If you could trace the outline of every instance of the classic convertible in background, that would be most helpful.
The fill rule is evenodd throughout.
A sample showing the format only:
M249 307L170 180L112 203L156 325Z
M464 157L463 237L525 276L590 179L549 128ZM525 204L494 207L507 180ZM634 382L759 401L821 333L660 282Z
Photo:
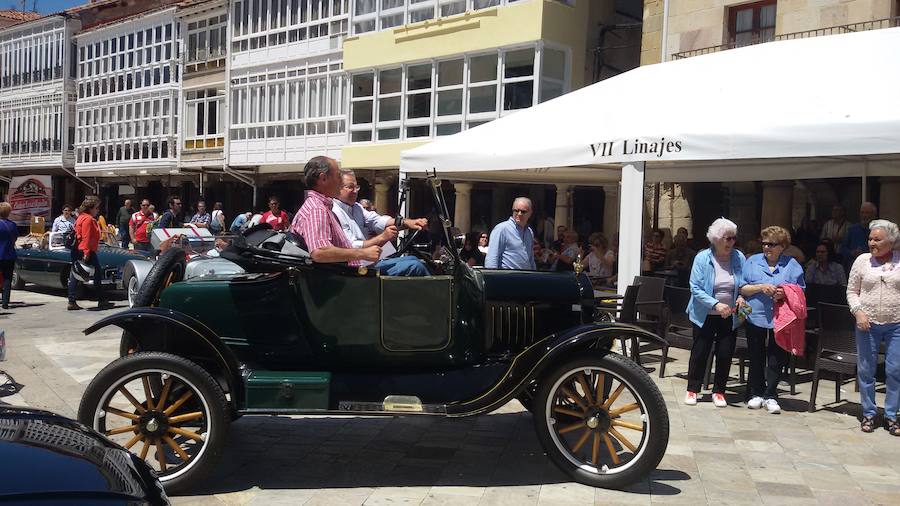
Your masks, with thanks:
M24 288L26 283L30 283L49 288L67 288L71 261L71 251L62 245L62 233L50 233L36 243L26 245L26 247L16 249L17 258L13 276L13 288L19 290ZM127 250L101 243L98 253L104 276L103 286L122 289L123 269L129 259L149 259L149 253ZM92 281L86 285L91 286Z
M441 227L450 257L438 261L416 248L414 232L394 254L414 254L428 265L433 275L421 277L384 277L372 269L313 263L301 238L259 225L234 240L222 254L248 273L204 276L182 281L186 256L180 248L168 249L154 264L138 294L141 305L103 319L84 331L88 334L112 324L123 329L122 356L100 371L85 391L78 412L79 420L123 445L153 466L170 494L201 482L226 444L228 424L239 416L276 414L463 417L491 412L517 397L531 411L537 435L550 459L574 480L594 486L618 488L643 478L662 460L669 438L669 420L664 398L642 367L610 349L614 338L656 337L632 325L594 321L593 286L583 273L473 269L459 259L460 235L452 228L438 178L429 181L440 217L432 226Z

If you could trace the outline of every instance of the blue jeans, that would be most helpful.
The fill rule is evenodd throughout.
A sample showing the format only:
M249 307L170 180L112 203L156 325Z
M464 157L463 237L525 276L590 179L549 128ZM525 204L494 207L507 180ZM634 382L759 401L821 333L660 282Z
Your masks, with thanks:
M886 354L886 395L884 407L885 417L890 420L896 420L898 411L900 407L900 322L890 324L871 324L869 332L856 329L856 340L858 356L858 378L863 415L867 417L874 417L877 412L875 397L875 377L878 354L881 342L885 342Z
M400 257L390 258L379 261L375 266L382 275L391 276L426 276L430 274L424 263L414 256L402 256Z
M102 284L103 276L103 270L100 265L97 253L93 252L85 261L85 263L94 267L94 274L93 278L94 284L94 289L99 302L105 301ZM69 303L75 303L77 287L79 281L74 277L74 273L70 269L70 274L68 282L68 295ZM79 250L73 254L73 262L82 258L82 252Z

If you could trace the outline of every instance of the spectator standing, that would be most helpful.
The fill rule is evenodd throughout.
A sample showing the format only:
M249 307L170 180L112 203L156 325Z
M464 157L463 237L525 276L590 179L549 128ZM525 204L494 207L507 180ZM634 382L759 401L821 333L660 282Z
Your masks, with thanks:
M465 235L465 241L460 251L460 259L465 262L470 266L484 266L485 255L482 253L477 245L478 239L480 237L478 233L470 233Z
M159 218L159 224L158 228L177 228L183 226L183 218L181 217L182 209L182 201L180 197L174 196L170 196L168 200L168 205L169 209Z
M846 285L847 278L844 269L842 265L832 260L834 253L834 248L830 241L826 239L818 244L815 251L815 259L809 262L805 274L806 284L837 285Z
M743 279L744 255L734 248L737 234L737 225L726 218L719 218L712 223L707 232L710 248L702 250L695 256L689 283L691 295L686 311L693 325L693 340L689 360L688 381L685 404L696 405L706 371L706 364L711 351L715 345L716 366L712 399L715 406L723 408L727 406L724 394L736 342L735 331L737 324L735 309L745 303L739 292Z
M97 218L100 210L98 200L90 197L85 199L80 207L81 211L75 225L75 230L77 241L77 247L72 253L72 265L69 276L68 285L68 310L80 310L76 300L76 289L79 281L75 278L75 262L80 261L94 268L93 277L94 287L98 302L98 309L107 309L113 305L105 300L102 282L103 278L103 270L100 264L98 254L101 231Z
M528 223L532 213L532 201L526 197L519 197L514 200L512 208L512 216L507 220L496 225L490 234L488 252L485 261L485 268L503 269L536 270L536 265L533 248L534 234Z
M130 234L129 223L134 212L131 199L125 199L123 206L119 208L116 218L116 225L118 228L118 238L123 249L128 249L130 242Z
M225 229L225 222L226 224L224 213L222 210L223 204L220 202L215 202L211 217L209 228L213 234L221 234Z
M550 270L552 263L550 250L544 248L539 239L535 238L533 244L533 252L537 270L544 270L542 271Z
M74 231L75 219L72 215L72 206L65 204L62 210L62 214L55 219L51 228L51 233L61 233L65 234Z
M240 233L241 231L251 218L252 214L251 212L246 212L237 215L231 224L229 229L231 233L236 234Z
M664 233L659 229L653 229L651 236L651 240L645 244L644 251L645 270L652 272L662 269L665 265L667 250L663 243Z
M11 205L7 202L0 202L0 273L2 273L2 301L0 301L3 309L8 309L11 294L12 280L16 260L15 243L18 238L18 230L16 224L8 219L12 209Z
M205 201L200 200L197 205L197 211L191 218L189 223L201 228L209 228L212 220L211 215L206 210L206 206Z
M359 203L363 208L364 210L373 212L377 212L374 205L373 204L369 199L361 199L360 198Z
M853 264L848 281L847 292L847 301L856 320L856 341L858 356L858 380L863 416L860 427L863 432L874 432L877 409L875 398L875 377L880 346L884 342L886 385L884 412L888 430L892 436L900 436L900 424L896 418L900 407L900 251L894 250L900 240L900 231L895 223L885 220L870 221L870 228L868 244L870 252L858 256Z
M869 223L877 217L877 208L872 202L864 202L861 206L859 212L860 222L849 226L842 244L841 253L845 263L851 265L859 255L868 250L868 239L870 234Z
M696 252L688 246L688 240L686 231L682 227L673 239L673 247L668 251L666 256L665 265L673 269L678 273L677 278L680 286L685 286L689 277L690 271ZM680 232L684 230L684 235Z
M566 230L563 234L563 242L560 247L560 252L555 258L553 266L553 271L572 271L574 267L574 263L582 252L581 247L578 242L578 236L577 232L570 230Z
M569 229L564 225L559 225L556 229L557 238L552 242L551 247L555 252L561 252L563 247L565 233Z
M286 212L280 209L280 202L278 198L273 196L268 199L269 210L262 214L261 223L267 223L272 226L273 230L278 231L286 231L291 223Z
M839 253L843 244L849 225L845 218L845 212L843 206L835 204L832 209L831 218L824 223L820 236L821 240L829 239L834 247L832 253Z
M147 230L147 225L155 220L154 215L150 209L152 207L148 199L143 199L140 205L140 210L132 214L128 225L130 238L135 250L140 251L151 251L152 249Z
M778 226L770 226L761 231L763 253L753 255L747 259L744 268L744 286L739 290L753 311L747 316L746 331L750 359L748 380L750 399L747 406L751 409L758 409L765 405L768 412L774 414L781 412L777 399L777 388L781 373L788 362L789 353L776 343L774 327L775 302L785 299L785 285L791 284L806 288L802 266L794 259L784 253L792 241L788 230Z

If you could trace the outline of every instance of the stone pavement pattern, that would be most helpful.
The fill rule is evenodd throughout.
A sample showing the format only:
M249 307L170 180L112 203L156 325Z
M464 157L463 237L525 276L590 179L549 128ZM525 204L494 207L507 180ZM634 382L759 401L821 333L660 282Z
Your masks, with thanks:
M802 375L797 397L783 396L781 415L745 409L739 387L726 410L713 407L707 394L697 407L683 406L687 352L672 349L664 380L651 373L666 399L671 419L671 435L667 455L651 477L622 491L600 490L569 482L542 453L530 416L515 400L493 414L468 419L349 417L243 417L231 425L227 447L216 471L190 496L173 498L175 504L353 505L408 504L441 505L694 504L883 504L900 505L900 438L892 438L883 429L867 435L858 431L858 397L849 381L843 388L844 403L821 405L834 400L834 381L822 381L819 395L820 409L815 413L806 413L810 375ZM84 388L98 371L117 356L119 332L108 328L86 337L80 330L125 306L121 301L114 310L66 312L64 293L34 290L13 292L14 307L0 314L0 329L6 329L9 359L0 366L25 388L0 399L0 403L40 407L74 417Z

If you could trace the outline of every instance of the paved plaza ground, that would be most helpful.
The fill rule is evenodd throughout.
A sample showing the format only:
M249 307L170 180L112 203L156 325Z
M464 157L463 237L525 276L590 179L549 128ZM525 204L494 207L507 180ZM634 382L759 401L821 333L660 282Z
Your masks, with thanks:
M850 381L843 386L844 402L834 403L834 381L823 381L819 394L820 407L816 413L807 413L810 374L801 373L797 396L784 396L780 416L746 409L740 387L735 382L730 408L715 409L707 395L697 407L683 406L687 351L672 350L664 379L653 376L668 403L672 430L667 454L652 476L624 491L600 490L569 482L544 456L534 432L531 416L515 400L491 415L455 420L433 418L285 417L244 417L231 425L227 447L217 469L193 495L173 498L175 504L347 505L412 504L508 505L625 504L832 504L844 506L863 504L900 505L900 441L881 429L870 435L858 431L858 398ZM87 337L80 331L100 318L127 307L121 300L113 310L66 312L64 293L30 287L32 291L13 292L14 307L0 313L0 329L6 329L8 360L0 364L22 387L16 394L0 389L0 403L45 408L74 418L83 390L96 373L117 356L119 332L108 328Z

